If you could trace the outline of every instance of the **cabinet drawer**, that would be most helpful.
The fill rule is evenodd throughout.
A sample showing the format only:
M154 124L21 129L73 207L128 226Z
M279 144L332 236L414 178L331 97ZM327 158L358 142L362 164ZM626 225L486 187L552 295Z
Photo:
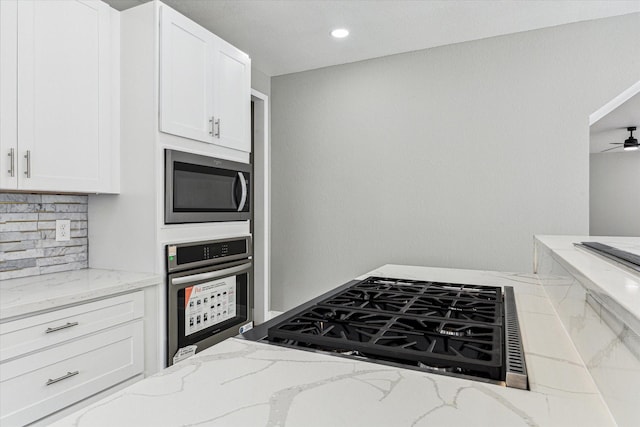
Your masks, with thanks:
M0 324L0 362L34 351L91 333L142 317L144 313L144 291L139 291L134 293L119 296L75 306Z
M0 425L21 425L32 422L128 379L143 372L143 321L139 320L132 323L126 324L24 357L0 364Z

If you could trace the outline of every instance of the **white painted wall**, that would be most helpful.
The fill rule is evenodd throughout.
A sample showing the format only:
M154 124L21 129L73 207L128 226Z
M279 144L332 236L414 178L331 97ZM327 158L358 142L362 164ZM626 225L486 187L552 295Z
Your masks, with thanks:
M393 263L531 272L533 234L585 234L589 232L589 115L637 81L640 74L640 13L470 42L271 78L272 132L272 309L286 309L382 264Z
M640 237L640 151L630 152L590 154L590 234L600 236L633 236Z

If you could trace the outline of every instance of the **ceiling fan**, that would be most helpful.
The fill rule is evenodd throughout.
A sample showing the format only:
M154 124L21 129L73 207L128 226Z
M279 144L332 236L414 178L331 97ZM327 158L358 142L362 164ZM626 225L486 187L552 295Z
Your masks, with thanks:
M633 137L633 132L637 129L634 125L633 127L626 127L630 134L629 138L624 141L624 143L609 143L615 145L622 145L623 150L628 151L639 150L640 146L637 139ZM600 151L604 152L616 149L622 147L613 147L608 149Z

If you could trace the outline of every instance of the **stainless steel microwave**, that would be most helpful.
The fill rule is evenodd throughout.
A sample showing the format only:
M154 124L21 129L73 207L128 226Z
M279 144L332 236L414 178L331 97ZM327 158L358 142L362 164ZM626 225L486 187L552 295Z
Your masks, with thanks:
M165 154L165 224L250 220L251 214L250 198L251 190L251 165L200 155L166 149Z

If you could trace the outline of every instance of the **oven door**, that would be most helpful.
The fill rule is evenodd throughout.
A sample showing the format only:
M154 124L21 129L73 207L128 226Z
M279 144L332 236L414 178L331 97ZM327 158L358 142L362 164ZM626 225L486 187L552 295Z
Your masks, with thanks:
M250 212L251 165L199 155L171 150L165 150L165 223L185 223L250 220Z
M167 365L172 365L174 356L178 350L191 345L196 345L198 352L239 333L239 328L252 320L252 262L248 259L208 267L169 274L167 278L167 323Z

